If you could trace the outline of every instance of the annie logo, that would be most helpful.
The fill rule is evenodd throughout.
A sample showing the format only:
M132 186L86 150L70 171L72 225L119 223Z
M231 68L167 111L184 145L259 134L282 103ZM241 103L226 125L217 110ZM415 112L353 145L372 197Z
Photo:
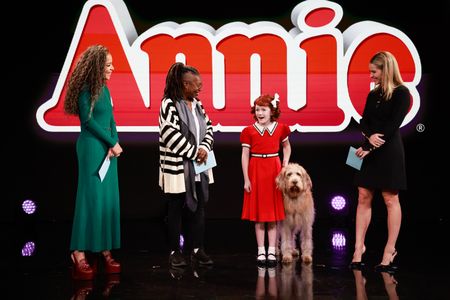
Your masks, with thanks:
M72 132L80 130L78 118L64 113L63 106L66 82L80 53L91 44L103 44L109 48L114 58L115 71L109 83L118 130L122 132L158 132L158 115L167 71L174 62L179 61L195 66L202 74L203 88L200 97L212 121L216 131L229 132L239 132L245 126L253 122L250 112L251 102L262 93L279 94L282 121L295 130L302 132L333 132L345 130L352 118L359 121L365 102L367 94L371 88L368 67L370 56L381 50L390 51L397 57L402 76L411 93L411 108L404 121L403 126L411 121L418 111L420 104L420 97L416 87L420 81L421 75L420 58L414 45L404 33L395 28L371 21L358 22L342 32L335 28L343 17L342 7L336 3L322 0L309 0L301 2L292 10L291 19L294 26L289 32L277 23L263 21L250 24L235 22L227 24L216 30L207 24L198 22L177 23L165 22L150 28L138 36L125 4L119 0L88 0L84 6L70 47L52 97L40 106L36 114L38 123L44 130L52 132Z

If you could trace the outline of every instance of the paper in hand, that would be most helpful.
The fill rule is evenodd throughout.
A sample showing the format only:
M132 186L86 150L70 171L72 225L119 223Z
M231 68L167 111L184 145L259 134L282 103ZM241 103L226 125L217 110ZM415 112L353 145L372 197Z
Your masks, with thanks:
M360 171L363 159L358 157L356 154L356 151L357 149L351 146L350 146L346 162L346 164Z
M107 154L98 172L101 182L103 181L109 168L110 164L110 159L108 155Z
M199 174L217 165L214 153L213 151L209 151L208 154L207 158L206 163L198 164L194 161L193 162L196 175L197 174Z

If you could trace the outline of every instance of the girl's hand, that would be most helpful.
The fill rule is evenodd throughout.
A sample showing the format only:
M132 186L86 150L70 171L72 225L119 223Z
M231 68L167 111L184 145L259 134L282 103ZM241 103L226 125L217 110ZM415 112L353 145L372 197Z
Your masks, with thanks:
M245 181L244 184L244 190L249 193L251 192L251 184L249 180L247 181Z

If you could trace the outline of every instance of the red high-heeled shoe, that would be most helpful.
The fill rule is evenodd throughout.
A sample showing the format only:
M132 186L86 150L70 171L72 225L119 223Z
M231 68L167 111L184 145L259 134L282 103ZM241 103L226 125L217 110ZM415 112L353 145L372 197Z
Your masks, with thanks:
M120 273L121 271L121 267L120 263L114 260L110 252L109 252L106 254L102 253L104 260L104 264L105 268L104 269L106 274L111 274Z
M93 279L94 275L92 268L90 266L85 258L81 259L82 260L77 261L75 256L72 252L71 257L71 258L73 262L72 274L72 278L76 280L89 280Z

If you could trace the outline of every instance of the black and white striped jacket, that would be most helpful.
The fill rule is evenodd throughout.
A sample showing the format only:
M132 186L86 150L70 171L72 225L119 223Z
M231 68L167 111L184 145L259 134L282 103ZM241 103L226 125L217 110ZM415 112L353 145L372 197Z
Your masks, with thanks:
M161 103L159 118L159 143L160 161L159 184L164 193L181 193L186 191L184 175L183 158L192 160L196 158L198 147L194 144L190 143L182 134L181 132L179 115L173 100L166 98ZM205 111L201 102L197 100L201 112L204 116L206 121L206 134L199 146L210 152L213 146L213 130L212 123ZM208 170L209 183L214 183L212 169Z

